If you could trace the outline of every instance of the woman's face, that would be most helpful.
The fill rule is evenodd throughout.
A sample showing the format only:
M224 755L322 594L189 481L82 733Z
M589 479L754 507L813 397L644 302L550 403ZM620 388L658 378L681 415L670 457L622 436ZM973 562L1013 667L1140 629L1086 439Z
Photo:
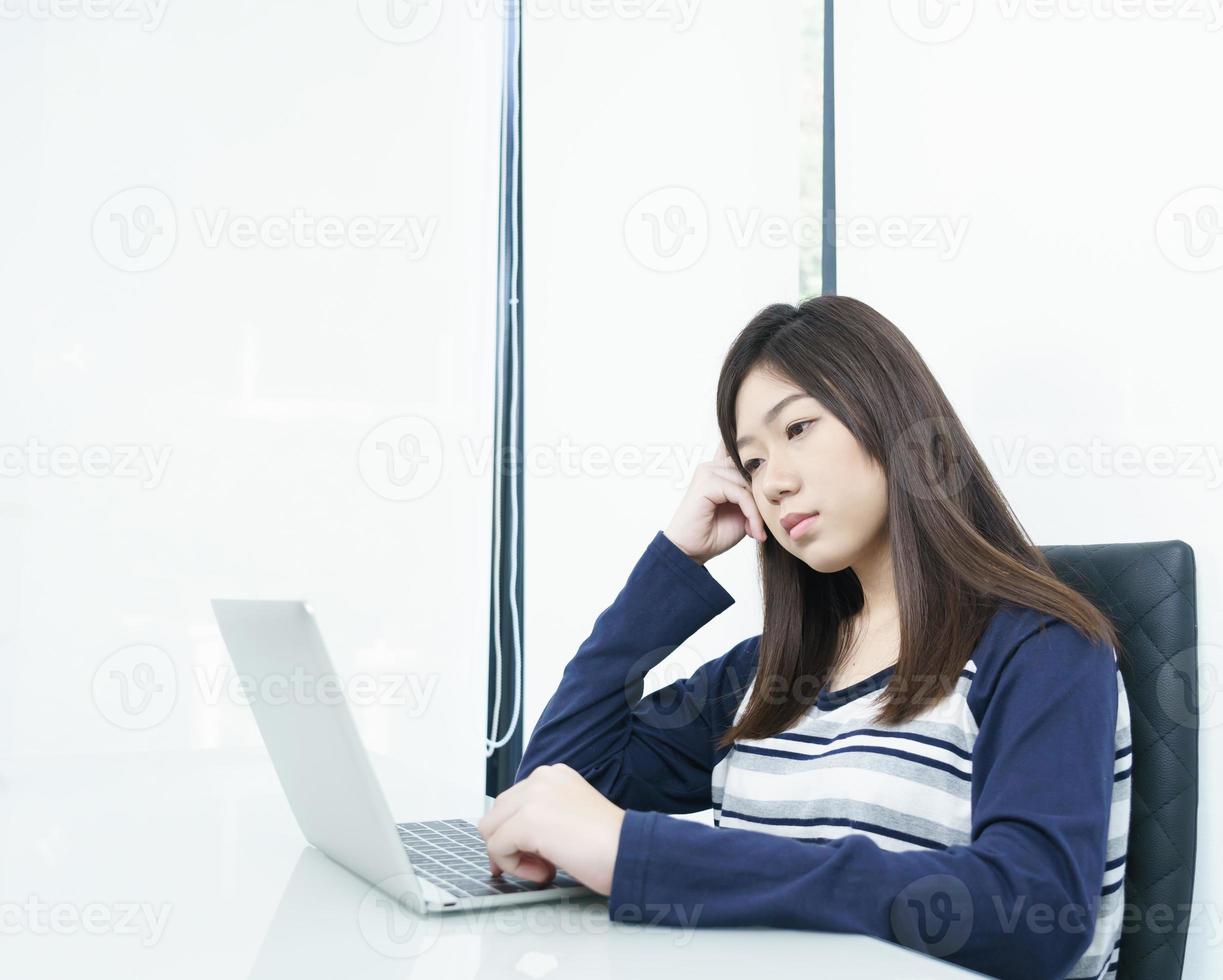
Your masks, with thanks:
M758 368L750 371L738 393L735 409L739 455L748 472L754 500L768 529L781 545L817 571L830 573L857 564L886 542L887 496L886 477L881 467L867 455L850 431L817 400L792 383ZM783 516L816 512L818 516L791 534L782 524Z

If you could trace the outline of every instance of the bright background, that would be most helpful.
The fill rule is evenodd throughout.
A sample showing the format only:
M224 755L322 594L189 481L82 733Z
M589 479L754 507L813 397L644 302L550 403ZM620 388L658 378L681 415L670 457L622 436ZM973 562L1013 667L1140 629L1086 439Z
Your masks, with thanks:
M365 677L374 687L407 672L400 694L354 706L363 733L374 750L403 755L427 738L450 747L445 757L414 754L424 773L464 767L471 780L483 780L489 552L501 33L498 17L442 17L419 39L399 43L381 5L308 8L284 2L258 5L224 2L170 5L161 21L11 18L0 38L0 127L7 133L0 198L7 231L0 239L5 356L0 363L0 438L11 474L0 480L0 756L88 755L261 745L207 602L214 596L310 599L340 672ZM61 452L57 477L14 455L32 438ZM126 476L131 447L165 466ZM413 454L426 457L423 478L408 481ZM89 458L101 475L79 472Z
M228 694L232 673L207 602L214 595L310 598L341 673L377 683L408 674L394 701L354 706L366 742L417 776L483 784L487 677L501 26L496 3L448 0L395 20L395 6L369 0L333 8L218 2L124 7L132 16L33 16L37 4L7 8L0 40L0 175L1 465L0 543L0 759L36 773L63 760L131 766L199 749L259 749L248 707ZM1186 977L1221 973L1223 937L1212 904L1223 861L1210 829L1220 807L1219 582L1219 309L1223 307L1223 134L1213 120L1223 68L1209 5L1095 4L898 0L837 6L838 291L872 303L911 337L946 390L1027 530L1039 544L1185 539L1198 553L1203 706L1198 903ZM720 359L733 336L762 306L818 293L822 3L796 0L664 0L650 4L526 4L523 77L525 288L525 731L528 737L561 672L718 441L713 396ZM709 564L737 602L647 677L648 690L680 677L760 629L753 556L745 545ZM30 439L59 453L55 476L25 456ZM4 826L25 832L47 817L3 810ZM1083 473L1075 465L1094 444L1101 463ZM338 241L311 239L327 217Z
M1195 904L1189 928L1185 977L1223 974L1223 934L1216 897L1223 882L1218 833L1221 799L1223 625L1218 604L1223 523L1218 366L1223 352L1218 326L1223 297L1223 135L1209 101L1223 84L1220 32L1207 3L959 3L836 4L837 203L845 240L838 248L838 292L868 301L902 328L928 361L1029 534L1039 545L1181 539L1195 548L1198 581L1200 705L1199 825Z

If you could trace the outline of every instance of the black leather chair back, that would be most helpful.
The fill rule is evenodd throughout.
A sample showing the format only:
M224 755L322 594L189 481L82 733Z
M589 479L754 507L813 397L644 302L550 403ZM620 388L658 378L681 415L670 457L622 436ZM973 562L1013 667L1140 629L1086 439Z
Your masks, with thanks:
M1187 928L1193 893L1196 846L1198 755L1198 730L1205 705L1198 704L1195 560L1192 549L1180 540L1154 542L1051 546L1040 548L1059 579L1085 595L1112 619L1124 649L1119 658L1130 707L1133 750L1131 812L1125 883L1126 910L1117 976L1126 980L1175 980L1182 976Z

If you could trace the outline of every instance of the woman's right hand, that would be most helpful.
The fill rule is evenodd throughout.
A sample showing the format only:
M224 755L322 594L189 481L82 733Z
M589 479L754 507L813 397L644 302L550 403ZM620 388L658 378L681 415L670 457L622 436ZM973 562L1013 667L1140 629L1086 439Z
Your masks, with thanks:
M767 541L767 531L747 481L742 477L724 445L720 445L714 457L698 465L691 483L664 534L675 545L700 564L727 551L750 533L758 541Z

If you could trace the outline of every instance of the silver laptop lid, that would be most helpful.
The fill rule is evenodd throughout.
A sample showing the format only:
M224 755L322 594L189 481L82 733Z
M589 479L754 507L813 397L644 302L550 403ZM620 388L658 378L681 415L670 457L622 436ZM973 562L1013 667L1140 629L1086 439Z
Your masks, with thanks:
M304 837L328 856L373 884L392 880L394 898L419 908L422 894L395 827L394 821L341 690L312 611L301 601L212 599L211 604L238 675L251 683L251 708L280 782Z

